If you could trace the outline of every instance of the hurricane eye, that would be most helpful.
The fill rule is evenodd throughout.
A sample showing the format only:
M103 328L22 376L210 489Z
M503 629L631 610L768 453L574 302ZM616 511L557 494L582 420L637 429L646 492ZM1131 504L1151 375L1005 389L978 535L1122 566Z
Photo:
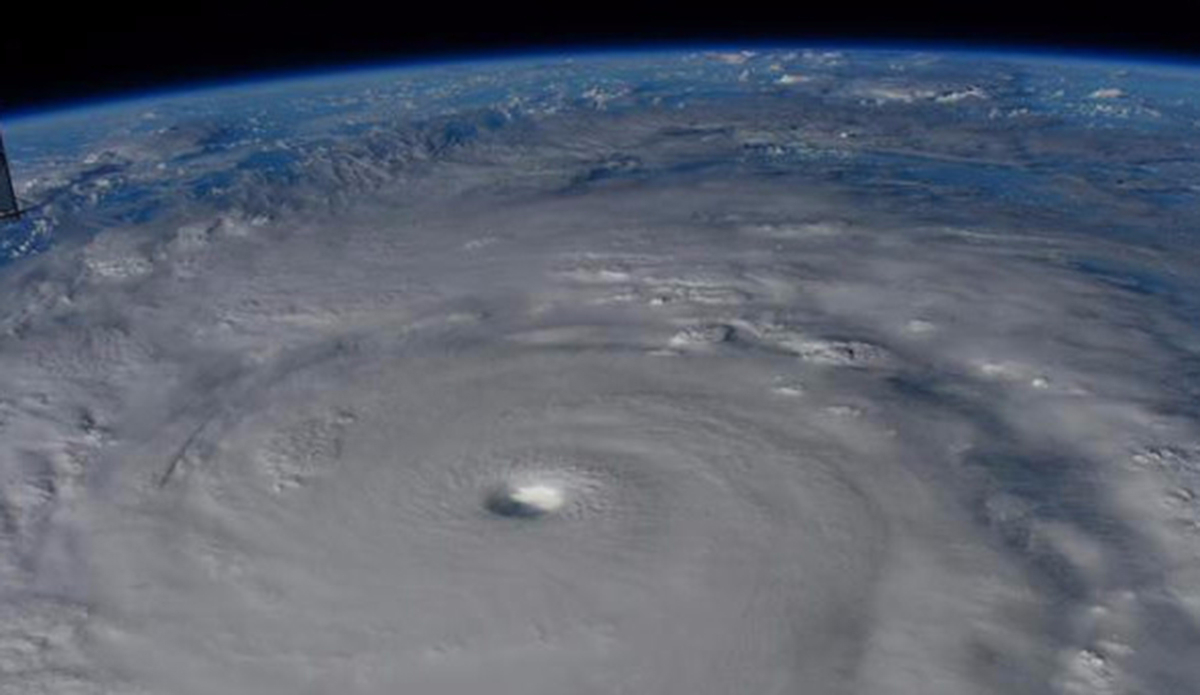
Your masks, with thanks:
M557 512L562 509L567 500L567 494L560 485L551 482L531 481L504 485L488 493L483 504L487 511L497 516L511 518L538 518Z

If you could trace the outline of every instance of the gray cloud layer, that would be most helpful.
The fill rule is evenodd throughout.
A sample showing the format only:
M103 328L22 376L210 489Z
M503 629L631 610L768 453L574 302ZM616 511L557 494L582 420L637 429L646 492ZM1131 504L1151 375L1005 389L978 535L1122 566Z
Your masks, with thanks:
M1195 91L1182 75L975 58L797 52L675 56L448 69L132 105L91 117L91 130L64 117L20 124L10 137L28 194L49 202L15 236L0 278L0 692L193 693L532 693L1169 693L1200 685L1200 537L1195 244ZM495 514L494 494L526 483L554 489L563 504L546 515Z

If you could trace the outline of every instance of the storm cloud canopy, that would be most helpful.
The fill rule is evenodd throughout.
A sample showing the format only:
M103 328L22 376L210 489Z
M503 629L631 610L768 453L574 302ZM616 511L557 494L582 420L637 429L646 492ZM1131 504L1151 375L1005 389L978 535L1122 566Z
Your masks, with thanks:
M15 121L6 131L20 196L41 205L0 236L0 680L0 692L161 693L1183 693L1200 687L1200 333L1197 329L1200 96L1195 69L982 55L782 50L621 54L437 66L294 80L167 96Z

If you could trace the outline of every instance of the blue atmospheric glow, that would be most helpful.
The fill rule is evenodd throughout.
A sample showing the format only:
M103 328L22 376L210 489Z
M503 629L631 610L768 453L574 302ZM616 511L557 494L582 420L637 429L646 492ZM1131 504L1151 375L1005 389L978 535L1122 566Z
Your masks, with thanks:
M260 87L265 84L282 87L292 83L332 81L379 72L409 71L430 68L476 67L496 63L519 64L549 61L649 56L670 53L739 51L827 50L967 55L993 59L1047 61L1065 65L1140 67L1167 70L1175 69L1200 72L1200 59L1193 55L1158 51L1132 51L1125 49L1090 49L1057 47L1041 44L1008 44L945 40L878 40L853 38L838 40L790 40L706 41L702 39L629 43L608 41L603 44L587 44L571 46L543 46L470 52L443 53L427 57L397 58L332 63L320 68L286 68L270 70L249 70L226 76L169 83L127 92L111 93L74 100L69 99L30 108L0 111L0 117L10 123L83 110L136 106L138 102L199 95L208 92L234 93Z

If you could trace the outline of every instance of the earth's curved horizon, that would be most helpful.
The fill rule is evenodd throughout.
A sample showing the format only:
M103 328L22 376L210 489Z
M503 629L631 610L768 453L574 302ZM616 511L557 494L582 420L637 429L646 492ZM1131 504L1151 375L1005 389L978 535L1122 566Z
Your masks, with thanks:
M757 47L561 53L349 70L133 97L1 122L25 216L0 227L0 693L467 693L1158 694L1200 691L1200 71L1200 67L970 51Z
M171 80L156 79L146 87L130 89L108 88L78 97L50 97L3 105L0 116L5 124L71 115L77 116L88 110L133 107L140 103L198 96L271 85L320 81L336 81L385 73L397 76L414 72L461 67L476 69L527 63L550 63L560 61L595 61L689 54L727 55L746 54L777 54L802 51L836 53L934 55L950 57L1082 65L1118 70L1132 68L1184 72L1200 69L1200 56L1166 50L1090 47L1057 47L1042 43L1008 43L1001 41L907 40L863 37L852 40L794 42L781 40L725 41L686 40L613 43L595 42L452 51L421 55L311 63L304 67L247 68L203 77Z

